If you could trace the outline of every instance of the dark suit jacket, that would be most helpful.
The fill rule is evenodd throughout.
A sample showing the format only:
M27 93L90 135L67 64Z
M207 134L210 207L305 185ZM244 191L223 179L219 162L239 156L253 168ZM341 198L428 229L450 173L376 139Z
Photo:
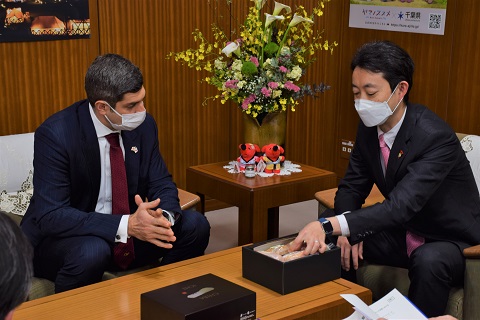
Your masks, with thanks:
M97 235L113 245L120 220L122 215L103 214L95 212L100 186L100 154L97 135L89 111L88 100L82 100L50 117L35 131L34 152L34 193L22 223L21 227L34 246L38 245L45 237L66 237L88 235ZM159 151L157 128L154 120L148 113L145 120L137 129L130 131L122 131L122 137L125 150L125 160L128 184L130 209L133 214L137 208L133 197L138 194L145 200L161 199L160 208L181 213L177 189ZM137 149L136 153L132 150L133 146Z
M363 123L359 124L356 140L347 171L339 186L335 199L335 213L339 214L350 210L346 217L350 230L350 243L357 243L364 240L371 235L390 228L403 228L429 239L451 241L458 244L462 248L480 243L480 203L479 192L469 163L453 130L440 118L424 106L408 104L404 121L397 135L391 150L385 178L382 171L377 131L376 127L368 128ZM359 210L370 191L374 182L386 198L383 203Z

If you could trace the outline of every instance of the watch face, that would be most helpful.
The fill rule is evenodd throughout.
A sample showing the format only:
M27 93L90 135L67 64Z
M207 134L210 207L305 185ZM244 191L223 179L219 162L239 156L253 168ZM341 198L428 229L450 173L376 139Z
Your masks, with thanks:
M333 227L331 223L331 222L324 218L321 218L320 221L322 224L323 229L326 234L330 234L333 233Z
M166 210L163 210L163 216L170 222L172 226L175 224L175 220L173 216L172 216L169 211L168 213Z

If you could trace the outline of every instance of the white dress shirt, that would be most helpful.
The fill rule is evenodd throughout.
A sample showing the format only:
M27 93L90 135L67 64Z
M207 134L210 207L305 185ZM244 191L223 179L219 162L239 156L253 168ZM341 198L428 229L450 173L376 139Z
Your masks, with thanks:
M109 134L117 132L120 133L119 131L113 131L100 122L95 114L91 105L89 105L90 114L97 134L100 152L100 164L101 169L100 186L97 204L95 210L97 212L105 214L112 214L112 188L111 183L110 150L110 145L105 137ZM118 228L115 242L119 242L126 243L128 238L128 221L129 215L123 215ZM119 140L122 151L125 156L125 152L121 134L119 134Z

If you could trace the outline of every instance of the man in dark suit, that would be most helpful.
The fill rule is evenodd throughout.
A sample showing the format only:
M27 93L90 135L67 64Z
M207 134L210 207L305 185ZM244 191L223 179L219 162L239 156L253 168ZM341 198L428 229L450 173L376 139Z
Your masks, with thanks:
M461 251L466 247L480 243L480 202L478 189L469 163L454 132L445 122L424 106L408 103L408 97L412 84L414 64L407 52L391 42L381 41L366 44L359 49L352 60L352 85L356 109L361 119L347 171L338 188L332 217L320 219L307 225L299 234L294 243L295 247L306 241L306 254L326 251L325 234L339 235L337 245L341 247L342 267L346 270L357 269L359 258L372 262L399 267L408 268L410 280L409 298L429 317L444 314L451 286L463 285L465 261ZM360 209L375 182L385 198L384 202L366 208Z
M130 269L146 265L162 258L162 265L202 255L208 244L210 228L208 220L196 211L181 211L176 187L159 151L157 126L153 118L147 113L143 102L145 95L142 72L127 59L115 54L107 54L96 58L88 70L85 79L85 88L88 99L78 102L48 118L35 132L34 155L34 193L21 226L34 247L34 275L55 281L55 292L60 292L100 281L106 269ZM111 148L116 146L119 163L110 161L116 157ZM122 185L123 196L118 196L117 185ZM117 209L119 201L123 201L123 210ZM109 140L111 136L116 136L116 143ZM118 255L118 248L127 248ZM119 177L123 177L122 182L115 182Z

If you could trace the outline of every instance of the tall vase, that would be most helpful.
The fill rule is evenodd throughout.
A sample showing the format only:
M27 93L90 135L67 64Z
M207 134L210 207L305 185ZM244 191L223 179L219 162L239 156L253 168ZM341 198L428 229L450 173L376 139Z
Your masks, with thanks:
M244 134L244 141L241 143L251 143L256 144L261 148L265 145L273 143L279 145L284 146L286 133L286 112L276 112L272 113L268 113L262 120L261 124L254 118L243 112L243 122L244 126L243 130Z

